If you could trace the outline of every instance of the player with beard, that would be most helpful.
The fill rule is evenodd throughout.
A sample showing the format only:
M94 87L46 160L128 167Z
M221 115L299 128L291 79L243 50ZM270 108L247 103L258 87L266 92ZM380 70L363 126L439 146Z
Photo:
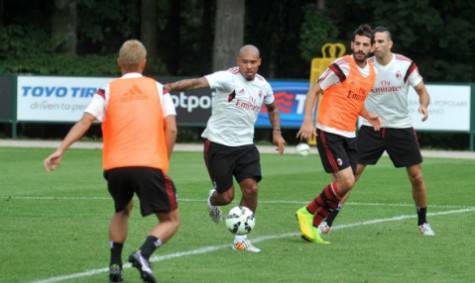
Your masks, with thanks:
M324 187L321 193L307 205L297 210L296 214L302 238L308 241L324 244L330 243L322 238L317 227L330 213L337 208L340 200L346 193L350 191L355 182L355 174L357 159L356 132L356 124L359 115L363 117L378 131L380 124L379 117L367 111L364 105L364 101L374 85L376 74L375 66L367 60L374 40L372 28L365 24L360 26L354 31L351 41L352 55L347 55L336 60L329 66L307 93L303 123L297 134L298 138L309 139L313 134L317 134L317 145L323 167L327 173L331 173L333 177L332 182ZM320 94L322 94L315 127L312 116L313 110Z
M409 116L408 99L409 86L413 87L419 96L419 104L418 112L420 112L422 121L427 120L429 114L428 109L430 98L421 76L415 63L405 56L391 52L393 43L390 31L384 27L376 27L375 32L374 57L369 59L374 62L378 72L375 85L365 104L368 109L378 114L382 120L382 127L380 133L373 131L367 122L363 120L363 125L358 132L358 143L359 157L356 175L357 180L362 174L366 166L376 164L383 152L387 152L395 167L399 168L406 167L407 174L412 187L412 193L416 208L419 232L424 236L435 236L434 232L426 219L427 207L427 191L422 172L422 159L417 138ZM321 232L329 234L333 221L340 210L339 206L320 226ZM345 202L348 197L347 194L341 203Z
M237 67L231 68L225 71L219 71L200 78L186 79L165 85L171 91L176 91L203 88L209 88L214 89L212 107L212 114L202 135L205 140L204 145L204 158L213 186L209 193L208 200L208 210L213 221L219 223L223 217L219 207L231 203L234 197L233 175L239 184L242 194L240 205L245 206L255 212L257 207L258 183L261 179L260 155L254 143L254 125L263 104L266 106L272 127L273 141L279 153L283 154L285 141L281 134L279 112L274 102L275 98L270 84L261 76L257 72L261 62L259 49L252 45L246 45L240 48L237 58ZM244 235L236 235L232 248L237 251L260 252Z

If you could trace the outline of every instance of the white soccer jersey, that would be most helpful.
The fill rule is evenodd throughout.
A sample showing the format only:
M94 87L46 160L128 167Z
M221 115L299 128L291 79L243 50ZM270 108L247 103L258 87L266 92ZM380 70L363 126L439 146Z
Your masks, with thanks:
M374 57L370 58L373 61L378 72L376 78L375 85L365 102L365 105L368 111L375 113L382 119L382 127L397 128L407 128L412 127L411 119L409 115L408 102L408 94L409 86L416 87L423 79L419 73L416 65L413 61L406 57L398 54L392 54L392 58L388 65L380 65ZM371 125L363 118L363 124L369 126Z
M96 93L87 107L84 112L89 113L96 117L97 121L103 122L105 115L106 108L110 97L109 84L103 88L104 92L100 94ZM162 110L163 116L166 117L170 115L176 115L176 111L172 100L168 92L163 90L163 85L157 82L157 87L160 99ZM128 73L124 75L119 79L137 78L142 77L142 74L138 73Z
M270 104L274 102L274 97L272 89L269 83L261 76L257 74L253 81L247 81L239 72L238 66L224 71L219 71L205 76L212 90L212 113L207 123L207 126L201 136L213 142L229 146L237 146L253 144L254 140L254 125L263 103Z

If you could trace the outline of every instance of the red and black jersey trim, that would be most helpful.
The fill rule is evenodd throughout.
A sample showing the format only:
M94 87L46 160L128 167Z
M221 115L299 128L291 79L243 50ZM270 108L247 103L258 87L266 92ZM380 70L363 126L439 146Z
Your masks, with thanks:
M101 88L98 88L96 92L96 94L100 96L105 99L105 90Z
M338 78L339 78L340 82L342 82L346 80L346 76L339 66L335 63L334 63L329 66L329 69L333 71Z
M228 96L228 102L230 102L235 98L236 94L235 90L233 90Z
M410 75L413 71L417 69L417 65L413 62L411 62L410 66L408 68L404 77L404 82L408 82L407 81Z

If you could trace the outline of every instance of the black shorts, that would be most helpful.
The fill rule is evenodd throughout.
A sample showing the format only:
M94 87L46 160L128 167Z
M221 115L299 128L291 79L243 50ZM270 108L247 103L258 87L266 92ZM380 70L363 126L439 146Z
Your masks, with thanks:
M351 166L351 167L355 174L358 155L357 152L356 138L349 138L327 132L317 129L317 146L323 167L327 173L336 173Z
M260 163L260 156L256 146L254 145L248 145L231 147L205 140L204 145L204 159L212 182L216 190L221 193L227 191L233 184L233 175L238 183L247 178L253 178L258 182L262 179Z
M357 138L358 144L359 158L358 163L365 165L375 165L385 150L386 150L395 167L407 167L422 163L422 158L416 133L413 128L383 128L376 132L372 127L367 126L363 126L359 129Z
M177 208L176 191L175 187L171 179L163 173L160 169L145 167L122 167L104 171L104 177L107 181L109 191L114 200L116 212L123 211L132 198L135 192L139 198L142 217L156 213L164 213L172 211Z

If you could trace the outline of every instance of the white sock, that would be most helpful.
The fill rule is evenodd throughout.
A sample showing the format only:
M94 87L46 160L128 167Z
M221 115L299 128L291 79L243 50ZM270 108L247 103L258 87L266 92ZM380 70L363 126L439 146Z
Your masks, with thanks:
M247 235L235 235L234 241L237 242L241 242L246 240L247 239Z

